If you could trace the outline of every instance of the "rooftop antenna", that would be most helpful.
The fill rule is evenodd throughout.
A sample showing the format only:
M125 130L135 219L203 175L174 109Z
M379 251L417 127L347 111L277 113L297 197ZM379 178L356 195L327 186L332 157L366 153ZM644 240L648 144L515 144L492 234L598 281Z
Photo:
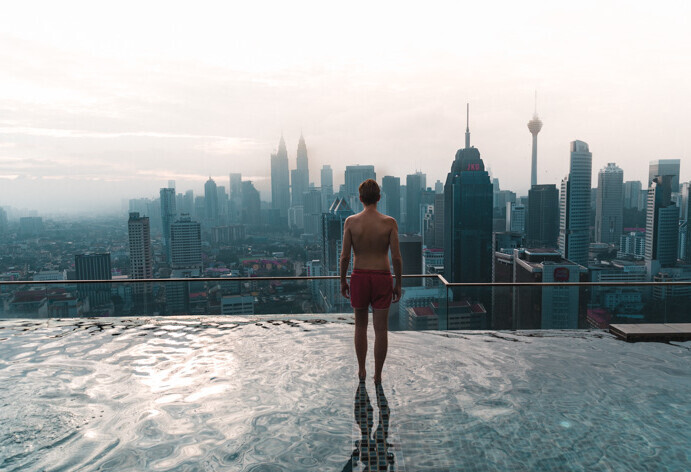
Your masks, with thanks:
M465 147L466 149L470 147L470 141L469 122L469 103L467 103L467 125L465 135Z

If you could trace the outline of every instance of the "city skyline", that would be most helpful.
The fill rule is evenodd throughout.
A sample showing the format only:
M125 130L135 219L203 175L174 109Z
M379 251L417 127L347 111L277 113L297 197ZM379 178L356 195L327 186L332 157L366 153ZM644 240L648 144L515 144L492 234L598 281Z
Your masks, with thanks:
M308 143L310 174L315 176L324 163L332 165L336 187L342 182L344 165L372 164L379 176L426 172L430 181L445 180L448 156L462 146L467 101L472 105L473 142L483 149L483 159L502 186L527 196L530 179L531 137L524 127L534 111L534 90L538 90L538 111L544 126L539 135L539 183L556 184L568 173L568 144L575 139L590 143L596 170L613 161L623 168L626 180L645 181L650 159L680 159L687 162L690 89L686 83L691 34L682 21L691 14L691 5L681 2L652 10L645 2L628 3L623 16L619 6L584 2L576 9L505 4L498 10L487 5L429 7L425 9L396 8L393 19L389 7L367 5L367 16L355 4L335 23L325 5L209 5L209 15L193 19L183 7L139 6L137 16L124 7L112 12L109 21L85 21L92 7L87 4L72 8L46 3L41 5L12 4L0 29L0 51L5 65L0 72L0 205L31 208L41 212L118 210L122 199L154 195L169 180L198 194L210 175L219 183L229 172L239 172L254 182L264 201L269 201L269 158L282 132L286 139L291 168L295 167L295 151L301 131ZM470 16L473 20L458 34L457 18ZM302 25L289 35L277 35L288 24ZM681 182L691 180L691 169L682 164Z

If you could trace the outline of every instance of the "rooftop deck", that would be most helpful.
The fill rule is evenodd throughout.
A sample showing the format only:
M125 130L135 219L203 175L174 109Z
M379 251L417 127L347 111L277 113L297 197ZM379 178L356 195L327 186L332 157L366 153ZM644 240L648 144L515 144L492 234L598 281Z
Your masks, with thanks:
M349 314L323 319L200 317L0 321L0 420L0 470L233 470L252 471L363 470L363 463L382 464L399 471L485 470L684 470L691 461L688 392L691 386L691 343L624 343L604 331L472 332L390 332L389 354L384 372L383 388L377 391L369 378L363 386L358 383Z
M691 340L691 323L644 323L640 324L616 324L610 326L610 332L620 338L629 342L646 341L686 341Z

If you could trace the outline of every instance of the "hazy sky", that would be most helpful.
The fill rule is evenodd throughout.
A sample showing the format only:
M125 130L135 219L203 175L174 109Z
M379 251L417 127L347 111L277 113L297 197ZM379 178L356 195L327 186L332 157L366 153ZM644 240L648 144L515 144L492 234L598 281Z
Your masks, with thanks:
M312 181L319 185L319 170L324 163L333 166L336 184L342 183L345 164L375 164L378 177L426 171L428 185L446 176L457 148L463 146L466 102L471 102L471 140L503 188L527 194L530 177L530 135L526 126L533 113L534 90L538 89L538 114L545 124L539 136L538 183L558 183L568 169L569 142L577 138L588 142L593 156L593 183L608 161L623 167L625 180L646 180L648 161L659 158L681 158L681 181L691 180L691 2L580 1L566 9L557 2L390 2L184 2L79 2L21 2L5 5L0 20L0 204L52 212L119 208L121 199L154 195L173 178L179 191L201 192L208 175L227 188L230 171L254 180L264 200L269 200L269 159L283 131L293 169L298 138L302 130L307 143Z

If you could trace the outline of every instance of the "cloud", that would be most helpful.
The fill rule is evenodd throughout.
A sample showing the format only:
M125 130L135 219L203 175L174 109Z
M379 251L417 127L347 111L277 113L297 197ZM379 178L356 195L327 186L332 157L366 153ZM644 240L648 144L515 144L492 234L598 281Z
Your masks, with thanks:
M61 138L78 138L111 139L129 137L144 137L170 139L209 139L222 140L224 145L244 143L251 143L252 141L248 139L214 135L208 135L144 131L128 132L102 132L82 130L10 126L0 127L0 134L37 136Z

